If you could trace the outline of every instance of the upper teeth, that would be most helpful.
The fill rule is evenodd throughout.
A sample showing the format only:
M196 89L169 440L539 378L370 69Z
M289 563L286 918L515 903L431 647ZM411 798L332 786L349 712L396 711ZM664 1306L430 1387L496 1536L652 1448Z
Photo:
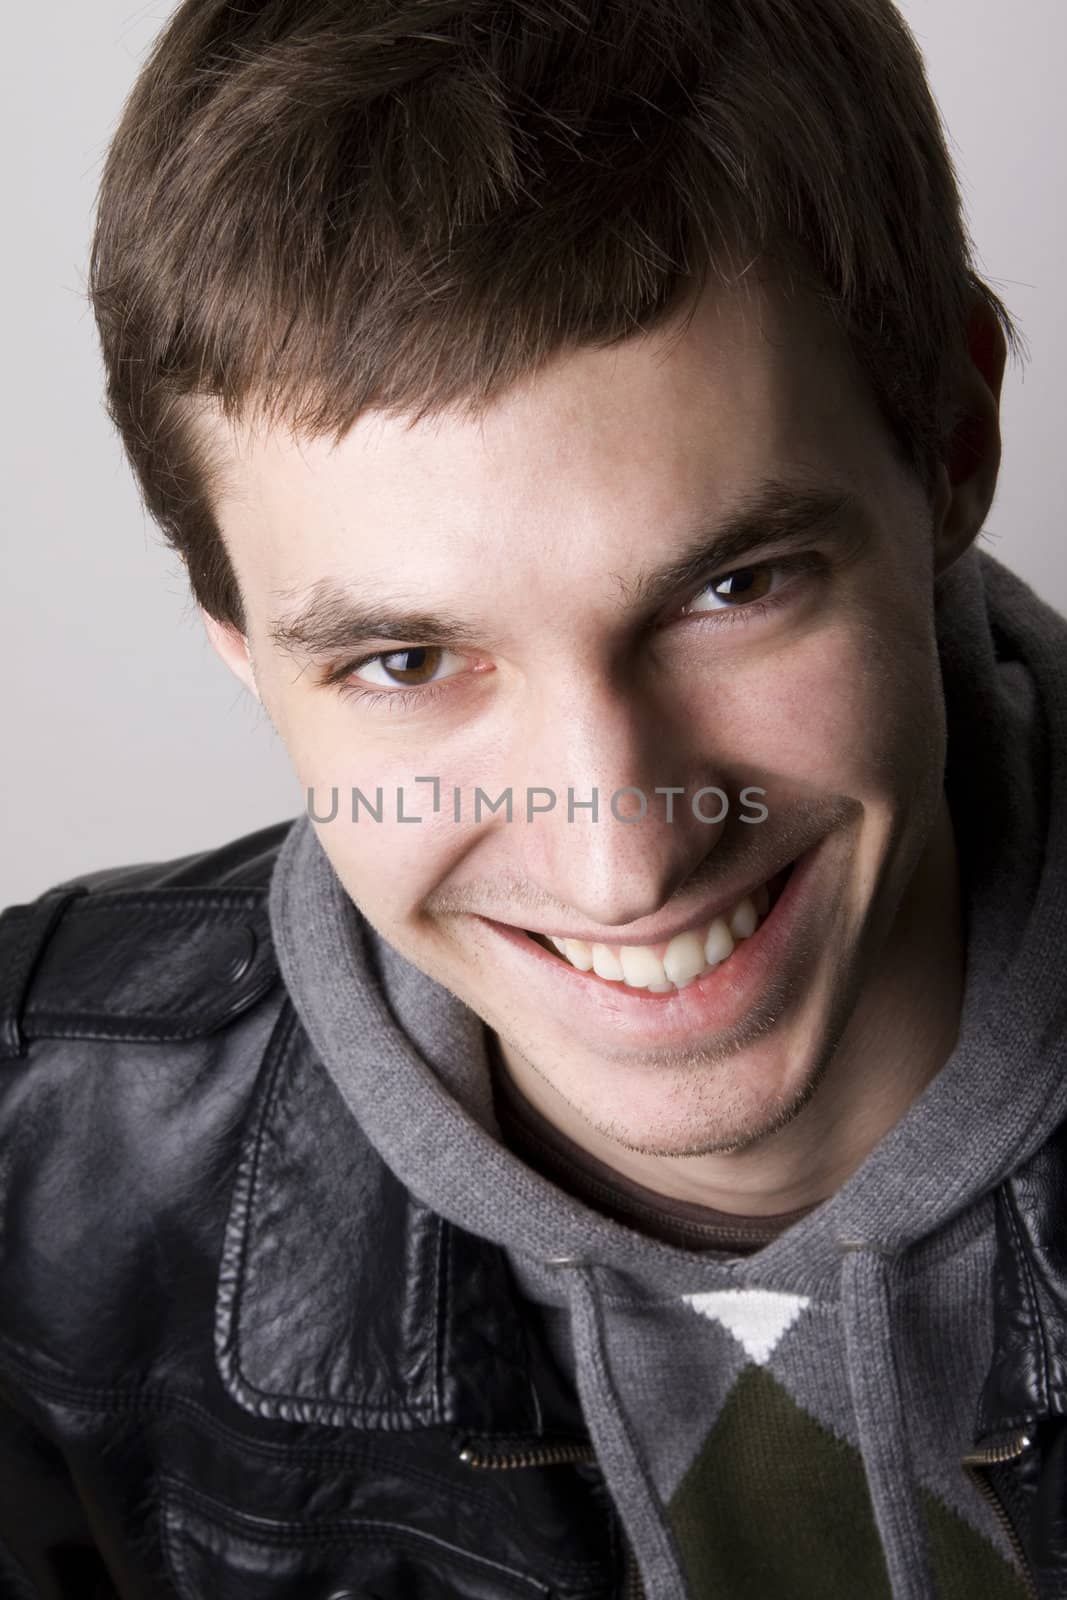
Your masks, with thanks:
M634 945L614 946L551 936L551 943L577 970L594 973L605 980L622 982L627 986L661 993L686 987L731 956L736 944L752 934L769 908L769 897L766 885L740 900L730 912L702 926L676 935L669 941L655 945Z

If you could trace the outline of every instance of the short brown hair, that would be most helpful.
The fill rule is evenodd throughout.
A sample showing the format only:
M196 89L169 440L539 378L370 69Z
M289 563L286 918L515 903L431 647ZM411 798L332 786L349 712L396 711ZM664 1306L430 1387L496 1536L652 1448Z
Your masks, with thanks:
M109 404L149 510L186 561L197 601L214 617L245 629L241 596L211 508L212 466L191 423L198 396L235 418L254 408L309 434L342 436L366 408L422 417L447 407L474 411L562 349L613 343L665 319L686 287L760 257L775 260L817 294L847 334L895 439L927 485L952 424L952 390L967 358L966 317L976 295L994 310L1014 351L1020 341L1007 310L974 270L955 177L916 43L889 0L241 0L184 0L157 41L124 110L102 177L89 288L103 344Z

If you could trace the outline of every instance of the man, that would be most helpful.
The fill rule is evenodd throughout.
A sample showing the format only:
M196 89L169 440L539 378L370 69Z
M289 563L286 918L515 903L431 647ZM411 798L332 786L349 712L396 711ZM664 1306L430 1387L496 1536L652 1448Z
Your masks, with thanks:
M1065 652L1067 625L975 545L994 495L1009 314L971 269L954 179L914 43L886 0L656 0L578 5L185 0L143 71L113 143L102 190L91 277L113 411L150 508L183 558L215 649L268 712L308 793L308 816L193 857L88 874L3 917L2 1542L13 1596L494 1598L935 1599L1066 1593L1063 1249Z

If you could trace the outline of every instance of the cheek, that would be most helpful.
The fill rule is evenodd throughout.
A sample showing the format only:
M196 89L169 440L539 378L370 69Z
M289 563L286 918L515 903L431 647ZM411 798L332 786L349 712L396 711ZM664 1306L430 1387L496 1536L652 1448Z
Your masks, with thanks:
M380 822L361 804L358 809L358 821L353 822L350 790L340 790L337 816L329 821L330 799L328 791L317 792L318 819L312 818L316 834L340 881L369 921L385 934L402 926L430 891L447 875L453 861L454 842L463 830L442 826L440 818L434 819L428 805L421 821L398 823L395 791L383 790ZM407 789L404 796L403 815L417 816L420 808ZM363 790L373 804L375 792Z
M269 711L299 784L302 805L307 809L319 840L342 884L372 922L381 927L402 917L437 879L441 860L452 842L433 814L433 787L412 782L420 773L434 774L433 761L383 750L358 729L356 718L343 701L320 695L305 696L277 690ZM400 816L422 820L400 821Z
M778 651L753 656L724 677L711 696L690 702L695 726L700 727L705 750L728 760L742 778L756 770L797 791L838 792L858 797L910 792L921 775L938 764L942 754L943 714L936 650L925 626L896 624L876 629L868 618L859 615L791 640Z
M408 754L389 749L387 742L369 737L366 721L362 727L356 709L333 690L305 689L300 683L275 682L270 687L269 712L303 792L315 788L319 810L328 809L331 788L340 791L342 812L352 809L346 799L353 787L360 790L372 801L379 786L387 796L401 783L410 786L412 771Z

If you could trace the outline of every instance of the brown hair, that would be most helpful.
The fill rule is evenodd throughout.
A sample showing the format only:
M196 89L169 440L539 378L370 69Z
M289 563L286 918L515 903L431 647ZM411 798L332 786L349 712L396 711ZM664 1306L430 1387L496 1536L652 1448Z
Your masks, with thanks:
M966 318L976 295L994 310L1014 352L1020 339L1002 302L975 274L954 174L916 44L889 0L241 0L184 0L155 45L124 110L103 174L89 282L105 358L108 401L149 510L186 561L196 599L212 616L245 629L240 593L210 505L214 463L193 425L198 400L210 400L230 419L256 411L306 433L341 437L366 408L420 418L447 407L473 412L562 349L611 343L664 320L688 287L762 256L817 294L847 335L897 442L926 485L951 428L954 383L967 361Z

